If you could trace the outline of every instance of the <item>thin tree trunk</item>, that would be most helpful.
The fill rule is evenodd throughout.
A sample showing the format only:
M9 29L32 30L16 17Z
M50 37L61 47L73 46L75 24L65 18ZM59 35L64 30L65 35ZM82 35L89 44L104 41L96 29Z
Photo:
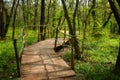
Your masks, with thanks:
M78 8L79 0L76 0L76 4L75 9L73 15L73 29L75 36L76 34L76 15Z
M114 14L114 15L119 27L119 36L120 34L120 6L117 4L120 4L118 0L108 0L109 3ZM119 49L117 58L115 68L114 72L115 70L115 74L120 76L120 37L119 39Z
M120 34L120 5L119 1L113 0L115 1L109 0L108 0L112 10L114 14L116 20L119 27L118 33Z
M0 39L2 39L3 33L4 24L3 21L3 0L0 0L0 26L1 24L0 29Z
M41 0L41 10L40 23L40 29L39 27L40 31L39 29L40 33L39 36L39 40L44 40L45 39L43 31L45 26L44 27L45 23L45 0Z
M82 44L81 50L81 54L83 54L85 50L85 45L86 35L87 25L89 17L89 16L91 12L94 7L93 6L95 5L93 5L88 12L87 14L87 8L86 10L84 5L83 7L85 9L83 11L83 15L84 19L82 23L83 29L83 37L81 45ZM86 4L86 3L85 2L85 4Z
M35 0L35 8L34 15L34 19L33 26L34 24L33 30L36 30L36 25L37 19L36 21L38 13L38 7L37 9L38 5L38 0Z
M26 25L26 12L25 14L26 10L25 8L25 4L24 0L22 0L22 5L23 15L24 25Z
M51 0L49 2L47 15L47 19L46 24L49 24L50 19L50 15L51 5ZM47 35L49 39L50 35L50 28L48 31L48 35ZM49 29L49 26L48 27Z
M77 14L77 18L78 24L79 36L80 34L80 19L81 15L80 10Z
M120 0L117 0L117 1L120 7Z
M120 28L120 6L119 8L118 4L116 0L108 0L110 5L113 12L118 25L119 25Z
M3 15L3 12L6 14L1 16L4 16L1 18L4 18L5 15L6 16L5 22L7 22L2 24L2 30L1 28L2 32L1 35L1 39L5 39L6 37L7 31L8 33L8 29L10 22L11 18L13 14L14 9L16 2L16 0L13 0L13 2L10 12L9 16L8 14L8 10L9 9L5 8L3 0L2 2L2 6L1 4L2 8L3 11L2 12Z
M60 16L58 23L57 27L58 26L56 29L56 30L55 43L54 48L58 47L57 46L58 36L60 23L61 23L62 16Z
M65 17L67 21L69 29L69 34L71 35L72 45L74 49L76 54L75 55L76 58L79 59L81 58L79 45L78 42L77 38L73 30L73 26L72 26L70 18L68 14L67 8L66 7L65 0L61 0L62 2L64 11Z
M53 6L52 15L52 27L55 28L55 19L56 7L56 0L53 0L53 4L52 8ZM51 37L54 37L55 33L55 30L53 29Z
M111 16L113 12L110 12L110 13L107 19L103 24L102 27L104 28L107 24L111 18Z
M93 30L93 35L96 31L97 26L96 23L96 9L95 11L96 4L96 0L93 0L93 5L92 16L94 21Z
M19 4L19 0L18 0L16 6L13 16L13 24L12 22L13 27L12 38L13 39L14 39L15 27L16 18L17 10Z
M50 12L51 4L51 0L50 1L48 7L47 18L47 22L46 22L48 25L50 17Z
M25 11L26 15L26 24L29 25L29 21L30 19L29 18L30 14L29 13L31 12L26 11L29 10L30 7L28 6L30 6L29 1L31 0L25 0L27 1L24 0L27 5L25 7L26 9L25 8L26 12ZM28 27L31 28L31 26Z
M116 62L115 69L114 70L115 74L120 76L120 38L119 41L119 47L118 54Z

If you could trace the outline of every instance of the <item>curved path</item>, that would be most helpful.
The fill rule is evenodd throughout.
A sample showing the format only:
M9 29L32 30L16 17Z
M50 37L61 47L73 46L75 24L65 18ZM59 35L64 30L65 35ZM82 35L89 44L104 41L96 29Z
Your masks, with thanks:
M43 41L42 41L25 48L24 51L23 56L22 54L21 69L21 80L75 80L75 73L72 69L71 71L70 65L69 67L64 60L58 55L60 53L55 53L53 49L54 45L54 39L48 39ZM59 43L63 42L61 41L63 40L59 40Z

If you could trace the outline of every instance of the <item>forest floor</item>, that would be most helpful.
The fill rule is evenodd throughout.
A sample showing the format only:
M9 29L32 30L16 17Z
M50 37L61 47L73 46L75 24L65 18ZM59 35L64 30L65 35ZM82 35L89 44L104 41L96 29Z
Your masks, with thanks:
M84 57L85 61L76 60L76 58L74 62L75 64L75 71L77 79L78 80L120 80L120 77L117 76L113 74L113 72L116 60L118 53L118 43L119 43L118 39L118 35L114 34L111 34L107 31L109 30L102 30L101 36L97 36L97 37L94 36L89 33L87 33L85 43L85 48ZM11 40L12 29L11 29L8 34L6 40L4 40L0 41L0 80L18 80L17 75L17 69L15 60L15 56L14 52L13 43L12 38ZM37 34L36 36L37 32L32 30L28 30L27 33L26 42L26 46L29 46L36 43L38 38ZM61 53L60 55L71 67L71 52L69 49L68 52L65 53ZM78 37L80 49L80 51L82 46L81 44L83 43L81 43L83 39L81 35L83 34L81 33L82 34ZM20 39L18 42L18 50L22 49L21 48L21 44L22 40ZM17 31L16 38L20 33L21 29L17 29L16 33ZM59 37L63 38L62 36ZM62 50L60 51L62 52Z

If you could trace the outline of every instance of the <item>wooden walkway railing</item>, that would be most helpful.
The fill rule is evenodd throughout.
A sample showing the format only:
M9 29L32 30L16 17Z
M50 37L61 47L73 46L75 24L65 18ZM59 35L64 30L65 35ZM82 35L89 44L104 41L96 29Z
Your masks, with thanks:
M54 47L55 47L55 45L57 45L57 42L58 40L56 41L56 39L58 39L58 36L56 37L56 39L52 39L52 40L50 40L50 42L46 42L44 41L44 42L43 41L42 42L39 42L37 44L29 46L29 47L25 48L25 37L26 36L24 31L25 28L23 27L22 31L21 32L20 36L18 38L16 38L13 40L13 44L14 44L15 56L16 56L17 70L18 71L18 77L21 77L22 80L29 80L30 78L29 79L26 79L26 77L23 77L23 76L30 76L30 75L33 76L33 74L31 74L31 72L32 70L31 69L32 69L31 67L34 66L34 65L36 62L34 62L34 59L36 61L37 60L37 57L39 57L40 60L41 60L40 63L42 63L40 64L38 69L43 69L43 70L45 69L44 74L46 74L46 76L44 76L45 77L45 80L46 80L47 77L47 80L53 80L53 79L51 79L51 76L50 75L52 75L52 78L56 78L58 80L58 78L60 78L59 80L64 80L63 77L66 77L69 76L68 78L71 76L75 76L75 74L74 71L71 70L71 68L65 62L63 59L59 57L53 50ZM22 46L20 50L19 51L17 46L17 42L19 39L22 39ZM61 39L62 42L65 41L65 36L66 36L66 28L65 31L64 31L65 33L62 33L64 35L64 39ZM53 29L57 31L60 32L60 29L58 27ZM39 70L40 73L39 73L39 78L42 78L40 76L41 75L41 70ZM44 57L47 57L48 60L46 64L46 58L44 59ZM74 80L74 79L72 79L72 78L75 78L73 77L71 78L71 79L68 79L68 80ZM33 79L33 80L41 80L41 79ZM51 32L48 30L48 35ZM33 68L33 72L34 72L34 70L37 71L37 69L36 70ZM51 67L50 70L49 70L49 68L51 64ZM27 73L26 72L25 70L29 70L29 71L27 71ZM74 64L74 62L72 62L71 64ZM40 65L42 65L42 67L40 68ZM53 68L51 73L51 68ZM51 57L52 54L54 57ZM57 69L59 66L60 70L59 69ZM44 45L40 45L44 43ZM28 67L26 67L26 63ZM48 46L51 46L48 48ZM36 55L33 54L36 53ZM27 61L28 63L25 62ZM50 42L52 42L51 44ZM30 47L32 47L31 49ZM26 50L28 51L26 52ZM41 51L43 52L41 53ZM33 60L33 62L31 62ZM59 61L57 62L57 60ZM42 67L44 67L44 69ZM54 76L53 74L55 74ZM27 56L26 56L27 53ZM28 68L28 69L25 68ZM28 75L25 74L28 74ZM45 50L43 51L43 50ZM48 52L48 51L50 51ZM33 53L31 54L31 53ZM31 56L31 55L33 55ZM38 55L40 55L38 56ZM55 57L55 56L57 56ZM41 62L41 61L43 61ZM31 64L29 65L29 64ZM66 73L66 72L68 72ZM57 74L59 74L57 75ZM62 79L61 78L62 77ZM26 26L25 26L26 27ZM39 32L39 31L38 31ZM58 35L58 34L57 34ZM68 35L69 36L69 35ZM49 40L48 40L49 41ZM56 42L55 42L56 41ZM42 42L43 42L43 43ZM45 42L45 43L44 42ZM32 46L33 46L33 47ZM25 49L24 48L25 48ZM40 50L41 50L41 51ZM36 55L37 55L37 56ZM49 63L48 63L49 62ZM56 62L57 62L57 63ZM24 66L25 65L25 66ZM37 66L38 67L38 66ZM24 71L25 71L25 72ZM49 71L50 71L50 72ZM29 72L30 72L30 73ZM35 75L36 76L36 75Z
M21 33L18 37L13 40L13 42L15 54L17 66L18 77L20 77L20 71L21 59L22 55L25 45L25 37L26 35L24 33L24 28L23 26ZM20 50L18 50L17 41L20 39L22 39L22 43L21 46L22 46Z

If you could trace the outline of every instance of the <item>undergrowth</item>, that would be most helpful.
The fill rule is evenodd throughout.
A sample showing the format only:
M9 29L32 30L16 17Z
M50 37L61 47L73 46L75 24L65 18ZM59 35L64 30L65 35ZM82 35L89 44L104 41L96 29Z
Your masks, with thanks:
M76 79L77 80L120 80L120 77L117 76L113 74L113 72L115 65L116 60L118 53L118 43L119 43L117 38L111 38L111 37L107 35L108 36L102 36L98 38L96 37L91 36L87 36L85 44L85 48L84 55L83 53L84 59L86 61L80 61L75 59L74 61L75 65ZM68 62L68 64L70 64L71 58L71 52L66 53L63 57L64 59L64 60ZM80 38L79 40L81 40Z
M17 67L15 57L14 47L13 44L13 40L11 39L12 29L10 28L8 33L7 34L7 38L5 40L1 40L0 43L0 80L18 80L17 75ZM36 31L28 30L30 31L25 33L27 34L26 37L26 46L27 46L36 42L37 42L37 33ZM21 40L20 38L17 42L18 51L20 51L21 47L22 38ZM19 29L16 30L16 34L15 37L16 39L19 35L21 31L20 27Z
M120 80L120 78L114 75L112 71L113 71L115 64L117 56L118 50L118 42L117 35L111 36L107 35L109 34L103 33L102 35L99 35L99 37L92 36L87 34L86 36L85 45L84 57L85 61L83 61L75 60L75 69L77 80ZM0 80L17 80L17 70L16 66L14 50L13 46L13 42L11 38L12 30L9 29L6 40L4 40L0 41ZM36 42L37 42L37 35L38 37L37 31L28 30L27 32L26 30L26 46L30 45ZM70 64L71 58L71 53L69 52L62 57ZM21 43L22 39L21 39L17 41L18 45L18 49L19 51L21 47ZM15 37L17 37L20 33L21 30L17 28ZM81 45L82 39L80 36L79 42ZM104 37L103 35L104 34Z
M17 72L15 59L13 46L12 41L13 40L3 40L5 41L0 41L0 80L11 80L15 79L16 75L17 77Z

